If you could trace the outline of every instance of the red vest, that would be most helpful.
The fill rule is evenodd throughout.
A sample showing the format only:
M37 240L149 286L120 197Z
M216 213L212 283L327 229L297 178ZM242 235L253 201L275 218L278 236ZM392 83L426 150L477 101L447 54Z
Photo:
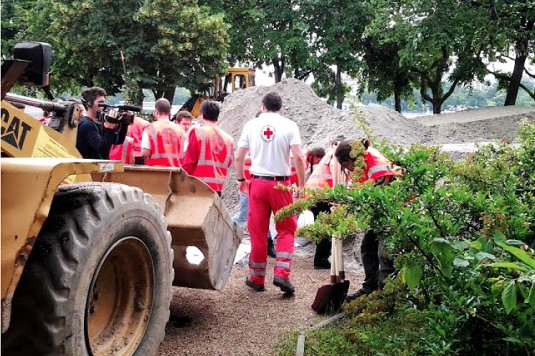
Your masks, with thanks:
M232 163L232 158L234 146L234 142L231 136L226 133L222 130L214 126L203 126L196 129L195 136L198 142L198 146L200 149L199 159L192 175L198 178L212 188L215 192L222 192L223 186L228 170Z
M126 136L123 144L117 145L112 145L111 147L109 156L110 160L119 160L126 164L134 164L133 147L133 138Z
M147 130L149 138L151 150L150 158L146 160L145 164L149 166L181 167L180 160L183 154L183 144L185 139L185 135L180 125L174 123L168 120L158 120L149 125L145 130Z
M333 188L333 180L330 163L333 156L333 150L329 151L316 166L308 179L305 184L305 188L312 189L322 189L326 186Z
M400 171L397 171L399 168L390 161L381 153L373 147L369 147L364 155L366 166L364 170L363 175L359 182L364 182L370 179L374 181L382 177L387 176L398 176L402 175Z
M133 153L134 157L141 157L141 146L142 136L144 129L150 125L150 122L146 120L139 117L135 116L132 124L128 126L127 136L133 137Z

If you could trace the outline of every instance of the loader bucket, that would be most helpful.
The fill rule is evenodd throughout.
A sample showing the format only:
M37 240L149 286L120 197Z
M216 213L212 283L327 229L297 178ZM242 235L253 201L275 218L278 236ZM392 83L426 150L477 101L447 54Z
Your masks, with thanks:
M141 188L147 193L151 195L164 213L172 239L172 248L174 252L174 264L175 274L173 285L193 288L223 290L230 274L236 253L242 237L242 233L232 221L220 197L201 181L188 175L183 169L175 168L136 166L125 166L122 173L93 174L93 180L99 181L120 183ZM186 251L188 247L195 247L204 255L192 264L186 257Z

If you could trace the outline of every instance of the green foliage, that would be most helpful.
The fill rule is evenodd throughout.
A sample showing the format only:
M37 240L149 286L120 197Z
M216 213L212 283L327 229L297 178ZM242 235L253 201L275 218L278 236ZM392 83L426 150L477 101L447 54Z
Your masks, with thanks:
M316 223L299 232L303 236L314 238L336 232L348 238L357 231L371 228L380 233L400 272L392 284L402 283L408 288L402 293L381 294L382 303L390 308L379 313L363 307L355 312L361 316L371 312L382 320L398 308L412 307L429 315L429 326L440 345L446 345L451 353L476 354L513 352L523 354L535 347L535 255L533 248L535 237L535 159L535 125L526 122L522 124L519 144L502 143L485 146L466 160L455 164L449 157L433 147L414 146L405 150L398 149L382 150L398 165L406 169L404 176L387 186L355 185L351 188L336 187L331 190L313 193L308 201L286 209L286 215L319 201L330 202L338 206L333 214L319 216ZM373 295L358 302L365 303L376 299ZM422 350L433 345L424 344Z
M265 64L274 66L275 81L279 82L282 78L284 73L292 73L295 78L303 79L307 77L315 57L312 53L307 43L307 32L308 25L300 15L299 7L300 1L292 0L238 0L234 1L222 1L220 5L215 5L224 11L227 22L232 25L229 32L231 39L229 58L231 62L254 63L258 68ZM215 1L207 1L208 4Z
M151 89L156 97L166 97L172 101L176 85L196 90L217 75L222 73L227 65L225 61L229 44L228 26L220 15L213 15L208 7L199 6L196 0L179 1L149 0L137 2L121 0L116 1L100 0L52 1L37 0L25 2L14 2L14 6L8 6L17 22L12 28L11 38L2 39L2 49L16 41L24 40L43 41L51 43L55 52L51 85L54 89L79 92L81 86L102 85L111 96L124 88L127 99L140 103L143 88Z

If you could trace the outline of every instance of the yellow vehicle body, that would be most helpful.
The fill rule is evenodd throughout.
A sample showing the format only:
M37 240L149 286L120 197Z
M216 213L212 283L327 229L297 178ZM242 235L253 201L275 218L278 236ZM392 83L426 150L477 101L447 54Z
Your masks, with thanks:
M194 103L187 105L192 105L190 109L186 104L179 110L189 110L194 118L200 116L200 109L203 101L209 98L216 100L224 99L224 95L232 93L239 89L243 89L255 86L255 71L254 69L239 67L228 67L226 76L222 78L220 77L215 78L208 96L204 95L197 96ZM230 90L228 87L230 84Z
M75 147L76 133L76 124L66 125L61 134L47 127L14 106L6 100L1 101L2 122L1 195L1 261L2 333L9 329L13 298L35 244L49 215L54 197L59 188L86 182L120 183L132 187L138 187L156 203L165 217L167 228L171 236L172 261L174 272L173 286L219 290L223 289L229 277L237 249L243 234L232 221L221 200L208 186L179 168L160 168L141 166L124 166L120 162L82 159ZM89 339L93 354L105 354L117 349L116 354L131 354L136 351L143 337L148 317L139 317L140 323L123 334L107 336L108 318L112 318L115 312L114 300L123 296L111 296L107 305L101 303L104 319L97 320L88 318L89 336L96 335L93 341ZM187 257L187 250L194 246L200 253L200 258L192 262ZM123 339L132 338L133 342L120 349L115 343L119 338ZM132 293L132 299L139 297L136 284L132 284L128 293ZM157 276L148 276L149 284L158 282ZM110 282L98 275L97 281ZM143 249L130 248L131 251L139 251L143 254ZM107 266L100 266L102 272ZM103 346L102 339L108 344Z

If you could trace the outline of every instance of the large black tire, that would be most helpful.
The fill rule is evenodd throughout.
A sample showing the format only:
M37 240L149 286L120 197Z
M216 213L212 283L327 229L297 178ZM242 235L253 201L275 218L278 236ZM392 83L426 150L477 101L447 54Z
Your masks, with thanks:
M171 283L174 277L171 239L162 213L151 197L138 188L112 183L88 183L61 187L54 197L49 215L37 239L14 295L10 327L2 337L2 354L42 355L46 354L63 355L121 354L151 355L156 353L165 333L172 293Z

